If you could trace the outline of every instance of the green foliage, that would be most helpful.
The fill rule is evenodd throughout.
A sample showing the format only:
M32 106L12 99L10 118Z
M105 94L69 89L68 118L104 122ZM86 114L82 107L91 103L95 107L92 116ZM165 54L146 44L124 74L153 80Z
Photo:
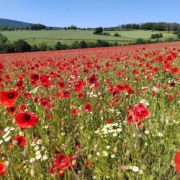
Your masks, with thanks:
M7 42L7 40L8 40L6 36L5 36L0 33L0 42L4 42L3 43Z
M96 45L98 47L109 47L110 45L110 43L106 41L102 40L97 40Z
M101 27L97 27L99 28L95 28L95 30L94 34L99 34L100 36L103 32L103 28Z
M47 51L47 44L43 42L39 44L39 50L42 51Z
M116 32L114 35L116 37L121 37L121 35L120 34Z
M180 39L180 31L177 35L177 38Z
M80 47L83 48L87 48L88 47L86 41L81 41L80 43Z
M162 38L163 38L163 34L161 33L157 34L153 34L151 35L151 39Z
M15 52L30 52L31 50L31 46L25 41L21 39L19 40L14 42L14 48Z
M9 26L7 30L10 31L14 31L15 29L15 27L11 26Z
M70 26L66 28L69 30L72 29L72 30L76 30L77 28L77 26L73 25Z
M61 50L62 49L62 45L61 42L57 42L57 43L54 48L56 50Z
M135 42L135 44L146 44L146 41L145 40L141 38L137 38Z
M72 49L77 49L81 47L79 41L74 41L74 43L69 47Z
M108 32L103 32L102 35L110 36L110 33Z
M31 46L31 51L34 52L39 51L39 49L37 45L35 44Z
M41 24L32 24L30 27L31 30L39 30L46 29L46 26Z

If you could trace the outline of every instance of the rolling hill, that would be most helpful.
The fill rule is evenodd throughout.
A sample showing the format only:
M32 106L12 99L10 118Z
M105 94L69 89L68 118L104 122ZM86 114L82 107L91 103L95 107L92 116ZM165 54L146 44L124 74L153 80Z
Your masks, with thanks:
M0 26L8 26L9 27L10 26L22 28L30 27L32 24L36 24L34 23L30 23L19 21L6 19L0 18ZM54 29L63 29L65 28L59 27L51 27ZM51 26L47 26L45 27L49 27Z

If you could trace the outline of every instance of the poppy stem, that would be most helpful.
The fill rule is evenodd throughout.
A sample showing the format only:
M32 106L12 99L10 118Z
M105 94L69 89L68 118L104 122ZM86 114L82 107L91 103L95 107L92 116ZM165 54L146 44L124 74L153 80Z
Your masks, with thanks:
M71 169L73 172L76 180L79 180L78 175L77 177L76 173L73 168L72 165L70 165Z

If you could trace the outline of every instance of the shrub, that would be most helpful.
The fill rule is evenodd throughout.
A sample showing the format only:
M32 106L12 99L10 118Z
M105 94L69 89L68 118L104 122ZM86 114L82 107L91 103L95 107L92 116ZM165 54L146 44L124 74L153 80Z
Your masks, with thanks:
M116 37L121 37L121 35L116 32L114 35Z
M20 40L14 42L14 48L15 52L30 52L31 50L31 46L24 40L20 39Z

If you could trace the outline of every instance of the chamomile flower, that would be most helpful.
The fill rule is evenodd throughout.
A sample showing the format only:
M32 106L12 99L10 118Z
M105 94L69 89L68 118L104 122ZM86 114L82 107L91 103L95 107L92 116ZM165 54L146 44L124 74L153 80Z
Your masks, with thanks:
M139 172L139 167L135 166L133 166L132 169L133 172Z

